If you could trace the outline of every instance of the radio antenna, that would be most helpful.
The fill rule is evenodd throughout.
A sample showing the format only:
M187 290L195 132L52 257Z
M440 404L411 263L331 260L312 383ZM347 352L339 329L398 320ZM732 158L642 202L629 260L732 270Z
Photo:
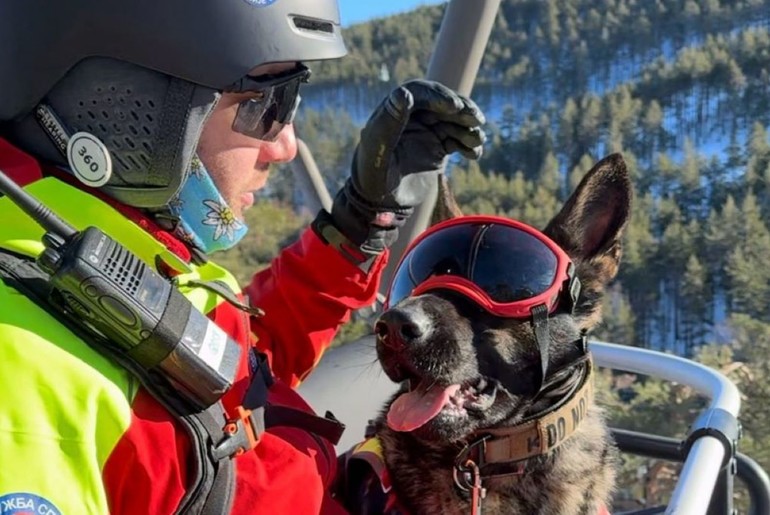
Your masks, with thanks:
M8 177L1 169L0 171L0 193L9 197L11 201L15 204L47 231L55 234L67 240L76 235L78 231L35 198L25 191Z

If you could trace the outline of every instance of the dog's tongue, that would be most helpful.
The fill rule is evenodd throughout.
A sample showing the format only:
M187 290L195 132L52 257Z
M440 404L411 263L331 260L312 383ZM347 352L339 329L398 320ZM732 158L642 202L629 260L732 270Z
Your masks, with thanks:
M396 431L405 432L413 431L434 418L449 401L450 397L460 389L460 385L456 384L445 387L436 386L426 389L421 385L416 389L400 396L393 402L387 415L387 423L390 428Z

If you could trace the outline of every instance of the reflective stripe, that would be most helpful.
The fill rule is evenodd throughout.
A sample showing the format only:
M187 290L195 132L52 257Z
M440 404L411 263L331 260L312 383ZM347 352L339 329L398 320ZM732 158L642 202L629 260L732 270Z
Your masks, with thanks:
M139 383L122 368L113 364L71 333L46 312L17 291L0 282L0 390L3 399L0 414L0 496L15 492L26 492L46 498L64 514L87 513L108 513L107 499L102 480L102 470L108 457L131 422L131 405ZM153 267L156 256L169 251L141 228L104 202L53 178L45 178L24 188L79 230L94 223ZM0 201L0 247L34 257L41 251L43 230L4 196ZM179 277L181 282L191 279L224 281L237 292L237 281L227 272L212 263L197 267L191 266L192 271ZM182 291L200 311L209 312L223 300L205 289L181 287Z

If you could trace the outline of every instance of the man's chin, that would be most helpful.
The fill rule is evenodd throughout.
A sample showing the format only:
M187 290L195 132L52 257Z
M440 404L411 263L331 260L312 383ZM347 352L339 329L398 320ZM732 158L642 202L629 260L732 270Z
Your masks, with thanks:
M243 213L254 205L255 201L254 194L253 192L249 192L243 194L239 197L240 213L236 213L241 219Z

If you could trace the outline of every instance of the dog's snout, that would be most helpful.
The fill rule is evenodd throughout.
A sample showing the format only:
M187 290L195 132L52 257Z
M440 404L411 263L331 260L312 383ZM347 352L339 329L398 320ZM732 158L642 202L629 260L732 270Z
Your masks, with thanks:
M400 345L407 345L416 343L424 339L431 331L432 326L429 318L423 314L399 309L392 309L383 313L375 325L375 332L382 342L389 346L396 347Z

